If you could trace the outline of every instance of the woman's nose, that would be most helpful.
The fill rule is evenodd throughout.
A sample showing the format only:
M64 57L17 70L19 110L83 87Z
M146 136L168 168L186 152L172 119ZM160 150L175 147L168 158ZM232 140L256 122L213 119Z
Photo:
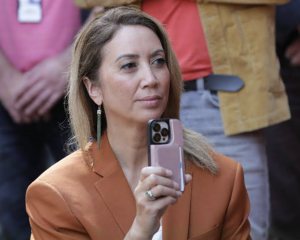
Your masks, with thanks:
M150 67L145 67L145 69L143 69L141 79L141 88L149 87L153 87L157 85L158 83L158 81L154 73L152 68L149 66Z

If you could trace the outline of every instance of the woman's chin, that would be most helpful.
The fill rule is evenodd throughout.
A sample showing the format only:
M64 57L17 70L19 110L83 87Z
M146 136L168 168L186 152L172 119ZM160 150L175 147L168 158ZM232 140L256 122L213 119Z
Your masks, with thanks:
M155 114L146 114L142 116L139 117L139 122L142 123L147 124L149 120L156 119L160 119L162 115L162 113L159 113Z

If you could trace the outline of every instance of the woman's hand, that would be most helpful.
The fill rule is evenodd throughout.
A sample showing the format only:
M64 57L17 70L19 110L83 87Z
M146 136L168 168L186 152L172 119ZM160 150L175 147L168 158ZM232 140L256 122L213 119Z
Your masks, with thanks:
M136 202L137 207L137 211L135 219L133 224L125 239L147 239L151 240L153 235L157 232L160 226L160 220L166 210L168 205L172 204L173 205L177 203L177 199L183 194L179 191L179 187L177 183L170 179L172 175L171 171L161 167L146 167L142 169L139 183L135 190L134 194ZM151 198L145 194L150 189L152 194L156 199L151 201ZM185 180L186 184L191 181L191 175L185 175Z

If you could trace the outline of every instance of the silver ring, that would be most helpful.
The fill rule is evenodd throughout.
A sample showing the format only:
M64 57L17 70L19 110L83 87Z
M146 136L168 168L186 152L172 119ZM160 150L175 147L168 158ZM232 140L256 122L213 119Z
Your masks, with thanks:
M149 190L145 192L146 197L147 196L152 200L156 200L156 199L152 194L151 190Z

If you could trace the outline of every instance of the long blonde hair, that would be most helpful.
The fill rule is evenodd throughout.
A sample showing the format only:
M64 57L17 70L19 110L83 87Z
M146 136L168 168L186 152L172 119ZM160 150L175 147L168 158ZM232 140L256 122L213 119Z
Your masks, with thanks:
M170 88L168 104L161 118L170 118L179 119L180 102L180 98L183 87L181 73L179 65L164 28L157 20L137 9L129 7L116 7L107 10L84 27L77 36L73 48L73 53L70 71L70 78L68 92L68 105L72 130L72 142L77 144L79 149L86 150L90 137L96 138L96 117L97 105L91 100L83 82L83 78L88 77L92 83L99 84L99 71L103 55L102 50L104 45L109 42L120 28L127 25L141 25L150 28L159 38L166 55L167 64L170 74ZM200 167L208 169L211 173L216 174L218 169L217 165L212 158L214 151L205 138L199 134L185 129L183 130L184 140L184 149L186 162L189 161ZM107 126L104 108L103 110L104 114L102 118L102 134Z

